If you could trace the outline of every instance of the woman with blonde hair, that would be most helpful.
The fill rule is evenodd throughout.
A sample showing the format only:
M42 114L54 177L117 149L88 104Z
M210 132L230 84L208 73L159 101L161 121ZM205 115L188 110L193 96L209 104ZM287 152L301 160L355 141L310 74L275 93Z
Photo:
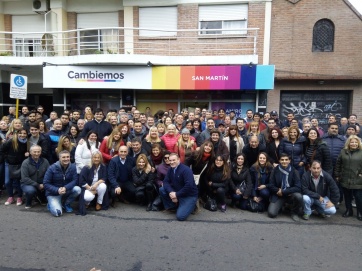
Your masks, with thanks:
M264 135L260 133L260 127L258 122L254 121L252 121L249 126L248 128L246 140L246 145L249 141L251 136L257 136L259 140L259 144L266 146L266 143Z
M85 112L84 118L86 122L92 121L94 118L94 117L93 113L89 112L87 112L86 114Z
M109 137L104 138L99 148L100 153L101 152L103 160L105 164L108 164L110 160L114 157L118 156L118 151L120 146L125 145L123 141L122 142L121 134L120 130L118 128L114 128L112 132Z
M71 138L67 135L65 135L60 137L57 148L55 150L56 154L58 155L61 151L66 150L70 152L70 159L71 163L74 163L75 161L75 153L76 147L71 144Z
M158 123L157 126L156 125L158 131L159 137L161 137L165 134L166 130L166 128L165 124L161 123Z
M133 183L135 187L135 196L136 200L140 205L147 204L146 211L151 211L152 207L152 203L154 199L155 194L155 190L154 181L156 176L155 169L151 167L145 154L140 154L136 161L136 166L132 170L132 177Z
M189 158L196 149L197 147L196 143L194 139L190 137L190 130L186 128L185 128L181 130L181 135L178 139L174 147L174 152L178 154L180 159L180 163L185 163L185 160Z
M12 119L14 120L10 123L8 131L6 134L6 139L11 139L15 133L17 133L21 128L22 130L23 125L20 119L18 118L16 119Z
M158 144L164 149L165 147L165 143L161 139L159 136L157 127L153 126L151 127L150 127L148 135L143 139L142 143L142 147L147 153L149 156L151 153L152 145L154 144Z
M352 197L354 197L357 209L357 219L362 221L362 145L361 140L358 136L354 135L350 135L347 140L344 147L341 151L337 160L335 170L336 181L341 185L344 194L346 210L342 216L347 217L353 216L352 201Z
M178 133L176 129L175 125L171 124L167 126L167 132L160 138L164 141L166 149L170 152L172 153L174 150L174 148L178 139Z
M20 185L21 175L21 165L24 160L29 156L28 150L27 137L27 133L26 129L22 128L14 134L11 139L6 141L1 145L0 150L0 164L5 162L5 185L7 190L8 198L4 205L9 205L14 203L14 187L18 192L18 197L16 201L17 206L23 205L22 198L23 193Z
M96 150L92 152L91 165L83 167L80 173L79 178L79 183L82 188L82 191L79 200L79 214L84 215L86 214L86 209L95 198L97 194L97 199L95 207L96 212L102 210L100 209L107 210L108 208L109 202L106 183L107 181L107 168L103 163L102 154L100 151Z
M301 178L304 173L304 167L307 161L305 154L304 156L305 150L305 138L302 136L300 136L300 132L298 127L292 126L288 128L288 137L281 140L279 147L279 158L282 153L288 154L287 155L292 158L291 159L291 164L294 168L298 170Z

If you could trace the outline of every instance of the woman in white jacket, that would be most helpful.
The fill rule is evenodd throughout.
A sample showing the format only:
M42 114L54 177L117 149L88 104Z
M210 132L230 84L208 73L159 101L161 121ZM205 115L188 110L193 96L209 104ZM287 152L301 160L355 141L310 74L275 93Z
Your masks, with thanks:
M231 125L229 128L228 135L223 138L223 140L229 150L230 155L229 160L230 161L235 161L236 155L239 153L241 153L244 146L244 141L242 137L238 134L238 130L236 125Z
M92 154L95 150L98 150L99 146L98 136L96 132L92 131L90 131L86 136L84 141L82 144L78 144L75 153L75 160L77 171L78 175L79 174L84 166L91 166L91 162Z

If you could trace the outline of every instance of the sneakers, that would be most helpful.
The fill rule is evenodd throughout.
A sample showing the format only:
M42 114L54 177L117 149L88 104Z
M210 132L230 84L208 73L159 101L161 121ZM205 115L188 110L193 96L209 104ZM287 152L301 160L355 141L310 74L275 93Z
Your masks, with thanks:
M291 216L292 220L296 222L300 222L299 216L296 214L292 214Z
M16 205L19 206L21 206L23 203L22 198L18 197L16 201Z
M13 201L15 201L13 197L9 197L5 203L6 206L11 204L15 202Z
M27 205L26 204L25 209L31 209L33 207L31 205Z
M68 213L72 213L73 212L73 208L69 205L71 204L64 204L63 209L66 209L64 210Z
M310 215L306 214L305 213L302 217L302 219L307 220L309 220Z
M220 207L221 212L226 212L226 204L222 205Z

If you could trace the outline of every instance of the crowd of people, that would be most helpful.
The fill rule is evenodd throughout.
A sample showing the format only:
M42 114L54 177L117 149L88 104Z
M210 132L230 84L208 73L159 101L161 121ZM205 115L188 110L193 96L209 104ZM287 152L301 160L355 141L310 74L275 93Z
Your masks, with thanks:
M347 118L336 119L334 115L329 116L327 130L320 127L317 119L308 117L298 120L290 112L285 120L281 122L276 111L261 113L248 110L245 118L237 118L232 110L228 115L223 108L215 112L204 108L195 108L192 112L185 109L178 113L160 110L152 115L150 107L141 113L135 106L129 111L123 108L105 113L101 108L86 106L84 110L66 110L59 116L54 110L49 116L45 115L43 106L39 105L30 112L27 106L22 107L20 118L15 118L15 107L9 107L9 114L0 120L0 181L7 194L6 207L14 203L20 207L25 200L25 209L31 209L35 203L46 205L51 215L60 216L65 212L72 213L77 201L76 213L84 216L91 207L98 211L114 207L121 202L125 204L138 204L148 211L160 211L175 212L178 220L186 220L191 213L198 213L201 204L207 210L225 212L228 207L257 212L265 212L273 219L284 209L289 209L293 221L308 220L312 214L325 218L336 213L340 204L344 201L346 209L341 216L348 217L353 216L355 206L357 219L362 221L362 143L359 135L360 130L356 115L352 114Z

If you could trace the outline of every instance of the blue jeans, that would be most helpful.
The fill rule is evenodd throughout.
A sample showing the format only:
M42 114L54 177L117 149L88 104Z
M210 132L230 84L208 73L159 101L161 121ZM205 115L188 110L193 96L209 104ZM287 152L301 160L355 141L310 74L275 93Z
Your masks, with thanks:
M324 197L324 200L322 204L319 200L319 199L310 198L309 196L305 195L303 195L304 214L311 215L312 212L311 207L314 206L319 214L322 214L331 215L336 213L336 209L334 206L329 208L326 208L326 204L329 200L330 201L328 197Z
M13 189L15 188L18 192L18 197L21 198L23 193L23 192L20 185L20 180L18 179L10 179L8 163L5 163L5 184L7 191L8 197L13 197L14 195Z
M61 216L62 214L62 200L64 196L64 205L71 204L81 192L81 188L78 186L74 186L72 190L71 191L67 191L66 194L62 195L52 196L47 196L48 204L48 208L52 215L55 216Z
M186 220L189 215L194 211L198 198L197 196L193 196L178 198L178 205L173 202L169 196L169 195L162 186L159 190L160 195L163 203L166 210L168 209L172 209L177 208L176 216L177 220L182 221Z

